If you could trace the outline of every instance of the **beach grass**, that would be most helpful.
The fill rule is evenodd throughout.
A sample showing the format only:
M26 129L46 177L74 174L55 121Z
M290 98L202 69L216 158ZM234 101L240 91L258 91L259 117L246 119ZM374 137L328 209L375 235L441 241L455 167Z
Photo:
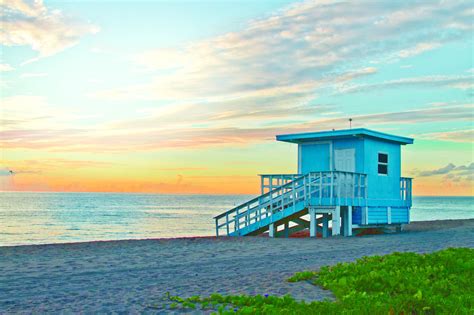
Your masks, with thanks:
M363 257L353 262L326 266L317 271L305 271L297 273L287 280L291 282L307 281L314 285L320 286L333 292L336 300L329 300L308 302L298 301L288 295L282 297L263 295L229 295L225 296L217 294L204 298L197 296L185 299L179 297L167 296L175 308L192 308L214 310L220 314L379 314L474 314L474 248L450 248L444 250L427 254L405 253L394 253L382 256Z

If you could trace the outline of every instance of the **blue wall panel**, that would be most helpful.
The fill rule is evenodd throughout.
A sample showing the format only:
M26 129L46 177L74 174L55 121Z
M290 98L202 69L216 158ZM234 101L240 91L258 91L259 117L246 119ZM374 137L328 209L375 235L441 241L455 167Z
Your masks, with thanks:
M391 215L392 223L408 223L408 208L403 207L398 208L396 207L392 207L391 210Z
M369 207L368 212L368 224L385 224L388 222L387 219L387 208L385 207Z
M299 144L299 152L300 156L299 160L301 164L299 168L299 173L306 174L310 172L321 171L330 171L330 147L329 143L324 143L320 144Z
M368 196L369 199L400 199L400 179L401 169L400 152L401 152L399 144L376 140L367 138L364 142L365 160L365 169L364 173L368 174L368 187L369 185ZM388 154L388 175L378 175L378 153L384 153Z

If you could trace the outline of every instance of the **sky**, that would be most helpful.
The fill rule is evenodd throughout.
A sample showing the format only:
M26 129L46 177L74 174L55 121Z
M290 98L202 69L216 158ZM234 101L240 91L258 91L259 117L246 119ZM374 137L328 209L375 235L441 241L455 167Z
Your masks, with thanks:
M474 71L473 36L474 5L468 1L283 1L36 1L2 0L0 40L0 94L1 98L0 149L0 190L31 191L74 191L225 194L255 194L259 192L259 174L295 173L297 169L296 145L274 141L276 134L348 128L348 117L353 118L353 126L415 138L415 144L402 147L402 175L414 178L414 195L474 195L473 104Z

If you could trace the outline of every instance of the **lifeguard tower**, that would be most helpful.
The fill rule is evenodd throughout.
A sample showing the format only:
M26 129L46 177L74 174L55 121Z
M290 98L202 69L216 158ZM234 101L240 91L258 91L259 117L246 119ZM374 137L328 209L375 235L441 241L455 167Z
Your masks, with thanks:
M298 144L298 174L261 174L261 195L215 217L217 235L237 236L258 235L268 231L269 237L284 236L309 228L311 237L337 235L351 236L353 228L393 226L397 228L410 222L410 210L412 203L412 178L401 177L401 145L413 144L413 139L388 134L366 129L354 129L281 135L276 136L276 140Z

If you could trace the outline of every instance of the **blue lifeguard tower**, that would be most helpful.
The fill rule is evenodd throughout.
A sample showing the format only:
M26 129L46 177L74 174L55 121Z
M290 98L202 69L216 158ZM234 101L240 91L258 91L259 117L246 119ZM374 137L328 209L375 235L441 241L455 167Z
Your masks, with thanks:
M332 235L351 236L353 228L384 227L390 226L400 229L402 225L410 222L410 210L412 203L412 178L401 177L401 146L414 143L412 138L402 137L360 128L354 129L280 135L275 137L279 141L294 143L298 145L298 174L261 174L261 195L215 217L217 236L223 235L234 236L257 235L268 232L270 237L285 236L309 228L311 238L321 234L323 238L329 236L330 226Z

